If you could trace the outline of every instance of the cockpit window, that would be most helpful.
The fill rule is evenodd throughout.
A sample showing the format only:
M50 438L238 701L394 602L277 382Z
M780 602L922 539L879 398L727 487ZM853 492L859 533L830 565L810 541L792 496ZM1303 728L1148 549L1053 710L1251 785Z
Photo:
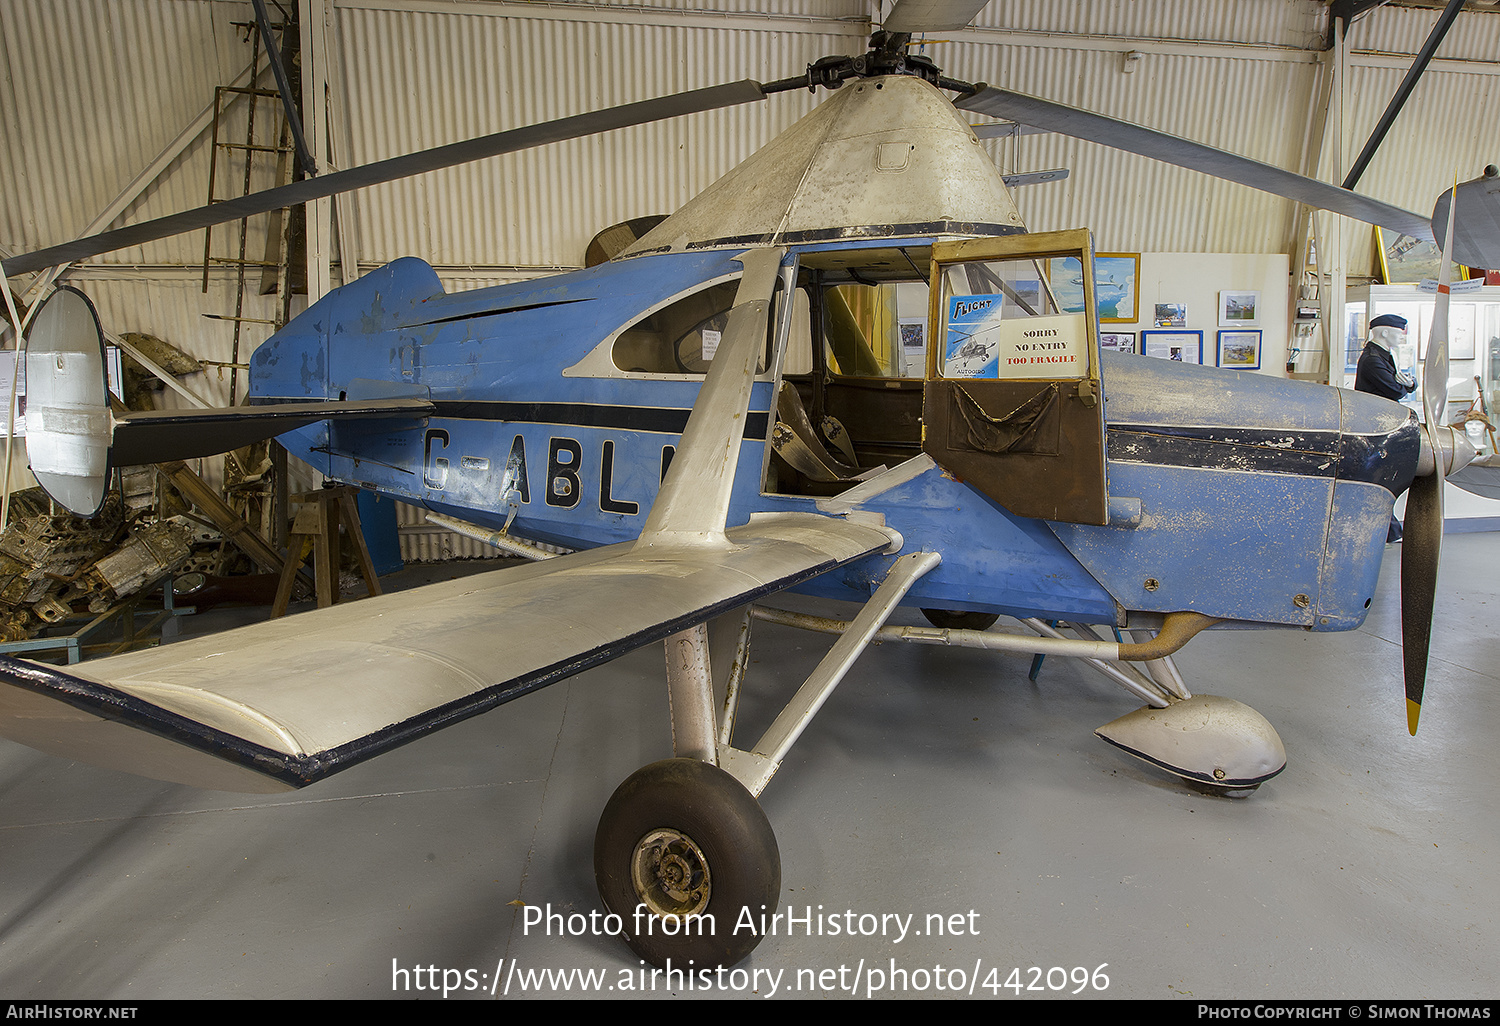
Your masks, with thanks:
M684 374L705 374L721 340L740 283L736 279L718 283L684 297L643 317L620 334L614 343L612 354L615 365L622 370L641 373Z

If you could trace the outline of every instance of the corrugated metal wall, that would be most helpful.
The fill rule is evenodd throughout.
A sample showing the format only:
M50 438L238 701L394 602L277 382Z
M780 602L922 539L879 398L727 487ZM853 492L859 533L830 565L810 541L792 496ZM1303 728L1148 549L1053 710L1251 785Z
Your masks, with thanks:
M345 117L333 129L344 166L506 128L740 78L769 81L798 74L821 54L861 51L874 5L859 0L660 0L655 3L492 3L469 0L330 0L331 84ZM1320 54L1327 10L1315 0L992 0L970 28L929 43L925 51L955 78L995 83L1121 117L1297 170L1306 164L1324 72ZM9 84L0 101L0 251L22 253L75 236L249 61L250 3L215 0L0 0L0 51ZM412 253L432 261L450 289L476 287L577 265L596 230L629 217L671 211L810 109L816 98L797 90L757 104L528 151L364 191L351 218L362 268ZM1029 136L987 145L1006 171L1069 166L1068 181L1019 190L1018 205L1032 229L1091 226L1100 250L1287 253L1294 237L1294 210L1284 201L1074 139ZM1359 188L1380 199L1425 212L1445 183L1500 157L1500 136L1487 112L1500 100L1500 15L1464 13ZM232 312L231 273L216 269L206 296L191 270L203 256L200 234L99 257L77 273L111 330L157 333L207 360L229 361L231 327L201 315ZM1387 6L1365 15L1353 27L1346 155L1357 153L1438 12ZM122 224L197 205L206 197L209 147L201 137L122 215ZM1349 270L1356 275L1373 265L1368 231L1349 231ZM193 385L217 401L227 397L227 383L210 374ZM272 317L275 298L251 297L247 317ZM242 103L226 121L226 132L244 136ZM267 331L250 327L246 348ZM1142 55L1126 71L1125 51Z

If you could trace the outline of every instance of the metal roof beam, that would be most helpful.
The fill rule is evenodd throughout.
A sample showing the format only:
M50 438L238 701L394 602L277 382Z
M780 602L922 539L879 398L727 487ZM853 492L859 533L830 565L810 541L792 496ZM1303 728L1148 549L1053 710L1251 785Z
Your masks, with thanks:
M1448 0L1447 5L1377 124L1365 146L1351 168L1343 184L1344 189L1352 189L1374 156L1396 118L1464 5L1464 0Z

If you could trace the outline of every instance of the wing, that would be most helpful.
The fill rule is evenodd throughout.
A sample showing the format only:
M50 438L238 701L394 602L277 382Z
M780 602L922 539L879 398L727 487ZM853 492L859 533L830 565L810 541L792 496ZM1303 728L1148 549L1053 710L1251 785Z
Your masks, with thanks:
M619 545L288 617L219 635L61 669L0 658L0 718L5 736L43 751L157 778L220 790L273 791L299 787L707 619L727 609L887 547L886 533L813 514L762 518L726 532L727 548L668 553Z
M44 751L158 778L222 790L273 791L299 787L767 594L890 547L889 531L814 514L757 515L740 528L724 528L757 350L765 337L769 300L780 266L781 250L746 253L746 269L735 308L641 540L264 623L220 635L62 669L0 658L0 725L3 735Z

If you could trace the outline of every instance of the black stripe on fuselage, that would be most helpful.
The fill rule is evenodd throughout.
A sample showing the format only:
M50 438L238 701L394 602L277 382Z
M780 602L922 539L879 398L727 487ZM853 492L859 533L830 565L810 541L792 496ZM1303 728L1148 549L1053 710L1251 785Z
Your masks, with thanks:
M1353 435L1331 430L1300 430L1206 426L1111 424L1107 430L1108 460L1115 462L1295 475L1379 484L1397 496L1410 485L1420 447L1420 428L1412 421L1389 433L1377 435Z
M436 418L550 424L674 434L681 434L687 423L691 409L575 403L465 401L440 401L434 402ZM768 429L768 413L761 411L747 414L743 438L763 441Z

